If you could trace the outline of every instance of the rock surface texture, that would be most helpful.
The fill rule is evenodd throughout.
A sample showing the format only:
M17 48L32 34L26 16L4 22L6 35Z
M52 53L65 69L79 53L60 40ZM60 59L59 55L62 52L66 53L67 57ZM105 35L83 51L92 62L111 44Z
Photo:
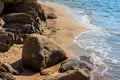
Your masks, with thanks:
M39 34L33 34L29 36L28 36L24 44L23 49L22 59L22 63L24 67L29 68L34 71L39 71L48 67L50 67L59 63L66 59L67 59L67 57L63 50L59 47L57 46L48 39L47 37L38 35Z
M94 64L92 62L90 59L90 57L84 56L80 56L80 57L73 59L68 60L62 63L59 69L59 72L65 72L69 70L82 69L88 69L86 70L92 71L93 69Z

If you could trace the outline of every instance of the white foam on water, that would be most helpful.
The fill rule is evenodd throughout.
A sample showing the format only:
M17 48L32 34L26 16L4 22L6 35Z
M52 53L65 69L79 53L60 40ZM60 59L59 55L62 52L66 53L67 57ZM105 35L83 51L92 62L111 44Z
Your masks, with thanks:
M89 15L85 14L84 10L77 8L68 8L70 7L63 4L62 5L56 2L55 1L54 5L56 5L62 7L63 7L70 13L74 16L76 20L80 22L80 25L81 23L84 27L88 28L88 31L84 32L79 35L75 37L74 42L83 49L91 53L90 56L93 58L94 62L94 71L92 72L98 72L102 74L100 75L106 75L108 70L111 68L109 67L108 66L105 62L112 63L116 64L116 63L120 62L115 59L112 59L108 57L109 53L110 51L111 53L111 47L112 49L111 45L107 44L106 39L111 36L111 32L110 34L109 30L99 27L91 23L93 23L93 22ZM47 1L47 3L52 4L51 2ZM119 35L119 33L115 32L117 33L113 33Z
M111 46L107 44L105 39L106 37L110 37L111 36L109 32L106 30L102 28L96 26L92 24L91 25L91 21L88 15L84 15L80 21L81 24L82 22L82 26L83 24L86 28L90 29L88 31L84 32L81 34L75 37L74 42L80 46L80 48L85 49L87 51L91 52L90 56L93 58L94 62L94 68L93 72L99 72L102 76L107 73L107 72L109 69L109 67L104 63L104 59L105 61L107 58L107 60L112 62L115 63L117 62L117 60L113 60L113 59L107 57L107 56L111 50ZM94 80L94 79L95 78L91 79Z

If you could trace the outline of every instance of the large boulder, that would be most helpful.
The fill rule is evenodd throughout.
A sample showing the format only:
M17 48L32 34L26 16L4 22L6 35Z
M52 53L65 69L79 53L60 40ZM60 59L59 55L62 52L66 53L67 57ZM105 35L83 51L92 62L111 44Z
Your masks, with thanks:
M4 8L4 2L0 0L0 14L1 14Z
M66 60L65 62L61 63L61 65L59 69L59 72L65 72L69 70L82 69L86 69L90 71L92 71L94 67L94 65L91 60L90 57L84 56L80 56L80 57L72 59Z
M59 73L53 76L52 77L52 78L46 80L90 80L91 73L89 71L82 69L76 69L78 70L74 70L68 71L64 73Z
M28 36L26 40L25 41L23 48L22 59L22 64L25 68L29 68L34 71L39 71L48 67L50 67L59 63L66 59L67 59L67 57L63 50L59 47L57 46L48 39L47 37L39 35L40 34L33 34L29 36Z
M31 16L25 13L10 13L12 14L3 15L2 18L5 22L5 23L9 24L7 23L21 23L32 24L32 23L34 20L30 17Z

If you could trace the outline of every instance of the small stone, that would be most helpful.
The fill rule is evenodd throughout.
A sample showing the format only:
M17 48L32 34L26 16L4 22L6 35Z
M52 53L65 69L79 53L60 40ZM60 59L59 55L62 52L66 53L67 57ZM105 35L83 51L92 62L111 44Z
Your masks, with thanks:
M40 75L42 76L46 76L51 74L50 73L46 71L40 71Z
M48 14L47 17L47 19L56 19L58 17L54 14Z

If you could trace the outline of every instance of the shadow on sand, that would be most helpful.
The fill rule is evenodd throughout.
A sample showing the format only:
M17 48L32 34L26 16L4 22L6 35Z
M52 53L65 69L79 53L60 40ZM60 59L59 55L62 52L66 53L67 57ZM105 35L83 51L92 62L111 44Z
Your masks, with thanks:
M37 72L33 72L28 69L23 68L22 63L21 65L22 60L21 59L11 64L12 67L20 73L20 75L25 76L30 76L36 74L37 74Z
M71 50L75 53L75 57L78 56L90 56L90 52L85 50L85 49L80 48L77 44L74 44L70 46L67 48Z

